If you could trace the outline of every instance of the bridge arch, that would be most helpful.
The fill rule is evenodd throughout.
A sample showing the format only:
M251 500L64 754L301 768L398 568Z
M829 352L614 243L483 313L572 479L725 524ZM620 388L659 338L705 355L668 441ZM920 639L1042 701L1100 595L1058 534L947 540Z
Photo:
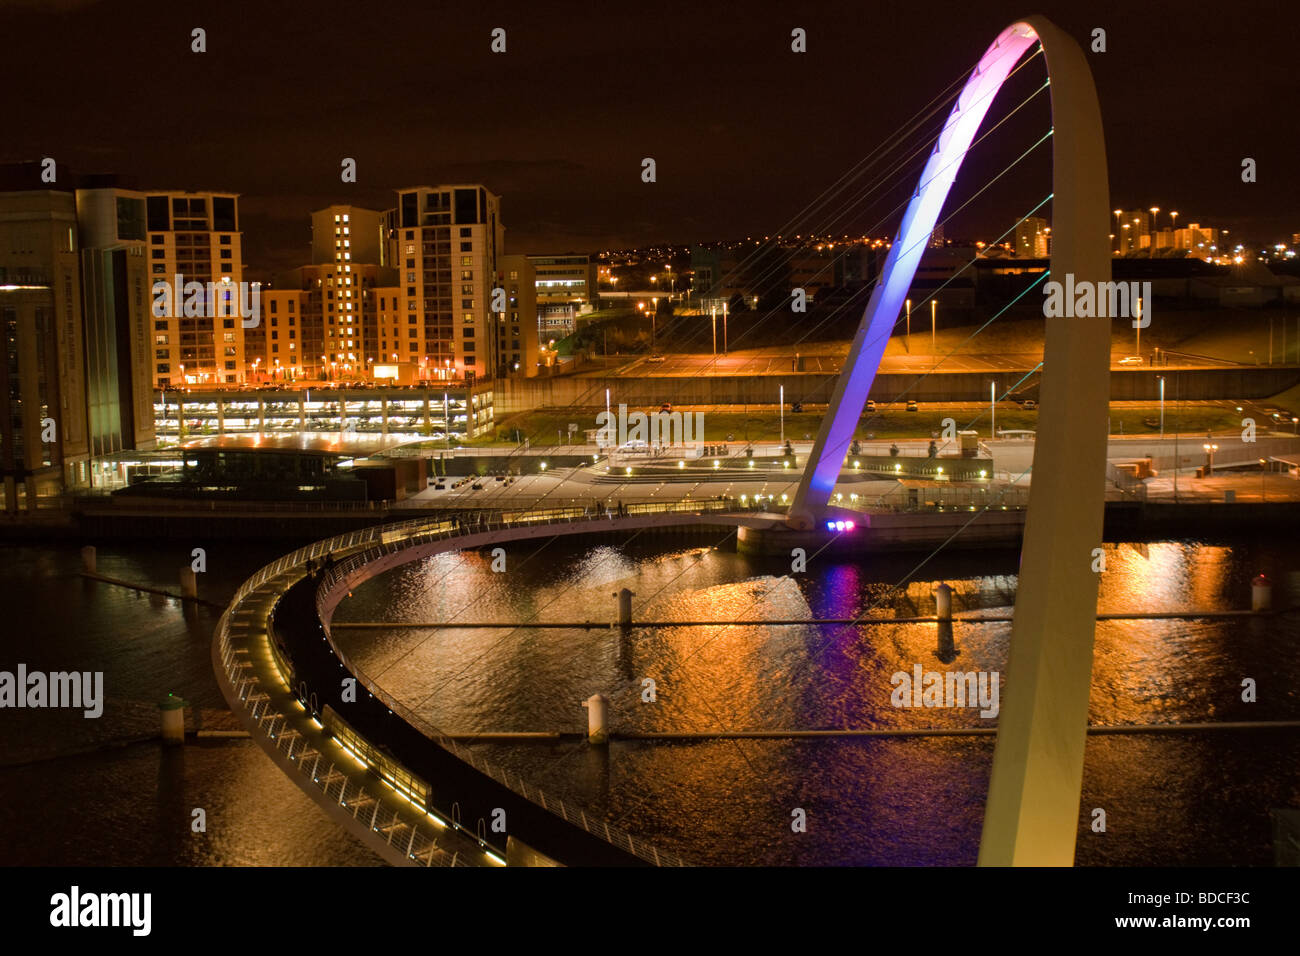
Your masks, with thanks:
M1072 865L1077 832L1098 584L1090 553L1101 544L1108 421L1110 322L1049 317L1046 327L1039 421L1008 665L1009 684L1001 712L979 860L982 865ZM855 336L787 520L794 528L809 529L822 519L897 316L960 165L998 89L1025 53L1041 42L1049 75L1053 132L1053 274L1097 283L1111 279L1108 178L1099 104L1087 59L1076 41L1045 18L1035 15L1007 26L987 50L961 92L926 165Z

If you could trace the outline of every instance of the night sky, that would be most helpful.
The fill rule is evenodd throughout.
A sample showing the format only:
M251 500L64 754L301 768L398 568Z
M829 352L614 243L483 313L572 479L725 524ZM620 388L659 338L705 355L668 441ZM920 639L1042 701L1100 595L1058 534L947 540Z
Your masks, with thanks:
M11 0L0 14L0 69L6 93L1 162L53 156L78 172L118 172L145 188L225 189L240 192L246 260L253 275L308 261L311 210L336 201L388 209L399 186L480 180L502 196L508 252L582 251L666 241L685 242L774 232L972 65L1001 28L1028 11L1023 3L498 3L209 3ZM1297 181L1300 6L1293 3L1040 3L1033 5L1086 45L1093 26L1107 28L1109 52L1089 55L1102 101L1113 199L1118 205L1178 209L1180 226L1194 221L1232 229L1234 238L1281 241L1300 230ZM947 235L988 237L1003 230L1050 190L1050 141L948 223ZM1048 129L1047 101L1040 94L972 156L952 196L962 202ZM918 161L878 203L848 210L836 230L893 235L899 217L886 215L915 179ZM1045 78L1041 57L1000 94L987 122L1003 117ZM339 162L345 155L358 159L358 184L340 183ZM658 161L658 183L642 184L639 163L647 155ZM1239 164L1246 155L1258 161L1258 183L1242 184ZM208 53L190 53L190 29L207 29ZM489 52L490 30L507 29L507 54ZM807 30L809 53L789 52L793 27ZM826 227L826 216L802 220L799 228Z

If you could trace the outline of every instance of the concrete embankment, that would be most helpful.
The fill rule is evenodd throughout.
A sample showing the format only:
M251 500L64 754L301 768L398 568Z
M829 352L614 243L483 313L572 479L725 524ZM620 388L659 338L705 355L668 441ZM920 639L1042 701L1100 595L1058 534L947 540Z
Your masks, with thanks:
M435 510L268 511L263 509L209 511L201 501L192 509L178 509L174 503L155 512L143 506L120 510L110 507L66 515L63 521L15 522L0 525L0 539L100 541L119 540L248 540L311 541L356 529L446 513ZM1104 538L1113 542L1238 536L1243 533L1275 533L1300 528L1300 502L1125 502L1107 502ZM975 511L954 509L864 514L854 532L837 536L835 551L864 552L928 549L944 544L954 549L1017 545L1022 535L1026 511L1016 509ZM739 535L739 550L755 553L789 553L790 547L820 547L826 542L824 530L801 533L783 529L742 529ZM593 526L590 534L605 537L629 532ZM639 531L640 535L673 536L672 528ZM706 529L697 525L680 533L697 536Z

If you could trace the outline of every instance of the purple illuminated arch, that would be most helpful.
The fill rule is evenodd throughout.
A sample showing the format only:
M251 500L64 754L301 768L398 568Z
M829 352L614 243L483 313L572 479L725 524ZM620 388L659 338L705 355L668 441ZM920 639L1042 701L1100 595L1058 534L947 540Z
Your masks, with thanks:
M1110 323L1106 320L1046 318L1038 424L1007 671L979 856L980 865L1071 865L1077 835L1098 590L1093 551L1101 545L1108 427ZM886 345L921 256L964 156L997 90L1027 50L1041 42L1050 79L1053 138L1052 274L1105 283L1111 275L1107 166L1099 105L1085 54L1073 39L1043 17L1033 16L1009 26L988 49L960 95L924 171L858 329L788 519L795 529L808 529L821 520Z
M923 170L916 193L908 205L899 230L863 316L790 513L792 523L807 529L822 517L837 480L871 386L916 271L960 166L997 92L1023 55L1040 41L1036 30L1027 22L1018 22L1006 28L984 54L962 91Z

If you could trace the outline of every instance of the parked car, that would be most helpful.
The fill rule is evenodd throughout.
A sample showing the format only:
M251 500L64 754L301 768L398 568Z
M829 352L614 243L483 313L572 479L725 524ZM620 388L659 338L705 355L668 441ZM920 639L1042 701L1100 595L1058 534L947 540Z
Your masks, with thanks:
M865 404L865 411L872 412L876 411L876 403L872 400L868 399Z
M653 363L661 363L665 361L665 357L661 354L655 353L648 356L647 361Z
M1132 355L1121 358L1118 364L1122 366L1131 366L1142 365L1144 361L1141 356Z
M666 413L671 412L672 408L671 403L665 402L660 405L660 411Z
M1036 409L1036 401L1031 399L1026 399L1023 403L1022 407L1026 410L1031 410Z
M916 402L909 400L906 406L906 410L909 412L914 412L918 411L918 406Z

